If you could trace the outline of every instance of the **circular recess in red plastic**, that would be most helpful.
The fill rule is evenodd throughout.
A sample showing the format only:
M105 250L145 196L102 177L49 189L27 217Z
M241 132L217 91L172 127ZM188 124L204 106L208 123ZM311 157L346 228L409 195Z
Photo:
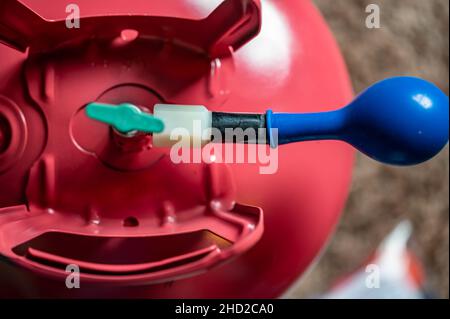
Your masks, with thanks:
M23 113L15 103L7 97L0 95L0 173L1 173L11 168L23 154L27 140L27 131L26 122Z
M106 166L122 170L137 170L147 168L157 162L165 153L161 150L157 150L152 147L152 139L151 135L145 134L138 134L130 136L125 136L115 131L105 124L93 120L87 117L84 111L85 107L84 105L76 113L72 119L71 126L73 142L80 150L91 154L100 159ZM163 99L151 89L138 84L125 84L113 87L100 94L96 101L113 104L130 103L138 106L145 105L144 111L151 112L154 104L163 102Z
M4 117L0 115L0 154L4 152L6 152L11 141L11 128L8 121Z

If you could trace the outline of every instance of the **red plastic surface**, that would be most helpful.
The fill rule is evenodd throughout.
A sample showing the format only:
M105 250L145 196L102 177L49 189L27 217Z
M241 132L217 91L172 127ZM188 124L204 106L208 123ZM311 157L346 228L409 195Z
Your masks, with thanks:
M277 174L260 175L256 164L172 164L165 150L154 149L148 136L124 142L104 125L87 119L82 111L86 103L97 100L113 103L128 102L149 108L156 102L206 105L214 111L264 112L268 107L281 112L323 111L347 104L351 97L351 89L341 56L322 19L308 1L285 0L281 1L210 0L146 1L78 1L82 16L80 29L66 29L64 21L66 2L27 0L28 10L15 0L5 0L0 3L0 39L11 47L0 46L0 252L5 262L0 261L0 296L107 297L275 297L283 293L302 274L324 245L338 219L347 195L353 156L351 148L339 142L312 142L280 147ZM73 262L81 266L83 289L66 289L64 265ZM35 16L33 11L39 12L48 22Z

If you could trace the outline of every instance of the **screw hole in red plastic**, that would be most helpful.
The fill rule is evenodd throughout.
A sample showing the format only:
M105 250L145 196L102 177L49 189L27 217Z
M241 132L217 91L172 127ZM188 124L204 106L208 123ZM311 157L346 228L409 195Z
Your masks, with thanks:
M137 218L131 216L126 218L123 221L123 226L126 227L135 227L139 226L139 222Z

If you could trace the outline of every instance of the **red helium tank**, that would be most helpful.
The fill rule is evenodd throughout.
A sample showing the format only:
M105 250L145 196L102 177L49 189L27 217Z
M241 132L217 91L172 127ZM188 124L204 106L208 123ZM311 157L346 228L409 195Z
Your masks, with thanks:
M207 105L213 111L252 112L263 113L268 107L280 112L309 112L326 111L348 103L353 95L345 65L334 40L321 16L308 0L190 0L150 1L142 0L98 1L78 0L79 28L66 26L66 16L77 12L67 6L71 1L29 0L1 0L0 6L0 175L0 297L21 297L269 298L282 296L292 287L321 251L338 221L348 193L354 150L340 142L325 141L283 146L278 152L278 168L275 174L260 174L261 163L247 164L173 164L165 149L153 148L151 136L123 137L103 124L87 118L83 110L88 102L132 103L150 112L155 103ZM66 288L67 264L79 266L81 289Z

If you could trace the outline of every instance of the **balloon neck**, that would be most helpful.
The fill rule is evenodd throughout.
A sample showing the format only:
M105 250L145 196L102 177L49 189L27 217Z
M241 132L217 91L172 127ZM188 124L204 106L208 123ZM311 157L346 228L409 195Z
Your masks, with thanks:
M294 142L318 140L326 140L341 139L342 135L346 127L346 123L345 108L332 111L319 113L301 113L297 114L283 113L275 113L271 115L270 123L274 137L276 134L278 139L278 144L284 144Z

